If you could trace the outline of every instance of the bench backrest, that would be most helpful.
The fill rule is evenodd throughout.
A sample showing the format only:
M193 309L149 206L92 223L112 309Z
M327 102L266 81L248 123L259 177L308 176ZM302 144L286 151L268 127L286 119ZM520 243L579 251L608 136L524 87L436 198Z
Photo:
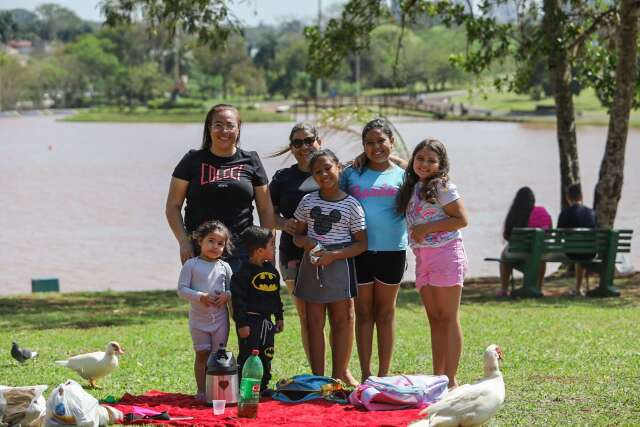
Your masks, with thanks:
M509 241L509 247L511 252L530 252L539 247L543 253L571 253L576 254L583 253L587 254L596 253L603 259L610 248L615 247L614 253L620 252L625 253L630 252L632 230L588 229L554 229L544 230L532 228L514 228Z
M580 254L581 253L597 253L602 256L610 247L615 246L615 252L630 252L632 230L586 229L550 229L545 232L544 247L543 252L559 252Z
M532 250L534 243L540 236L544 236L544 231L540 229L532 228L514 228L511 233L509 240L509 252L529 252Z

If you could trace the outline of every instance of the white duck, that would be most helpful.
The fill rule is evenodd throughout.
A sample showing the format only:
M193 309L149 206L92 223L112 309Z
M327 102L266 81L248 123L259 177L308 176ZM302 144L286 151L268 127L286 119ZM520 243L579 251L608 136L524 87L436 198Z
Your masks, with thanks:
M63 361L56 361L55 363L69 368L75 371L83 378L88 380L91 387L98 388L96 380L109 374L118 366L118 355L124 354L124 351L118 342L113 341L108 343L104 352L96 352L78 355Z
M502 349L493 343L486 350L484 354L484 378L476 383L462 385L448 393L445 398L423 410L420 415L428 414L428 418L411 424L411 426L449 427L469 427L480 426L494 416L501 407L505 398L505 388L503 378L499 368L498 361L503 359Z

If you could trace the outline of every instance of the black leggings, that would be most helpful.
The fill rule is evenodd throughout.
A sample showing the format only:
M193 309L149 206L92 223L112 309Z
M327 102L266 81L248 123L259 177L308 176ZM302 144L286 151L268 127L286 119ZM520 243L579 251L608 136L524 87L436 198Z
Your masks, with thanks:
M261 391L267 388L271 377L271 364L274 354L274 344L275 326L268 316L261 315L247 314L247 324L250 328L250 335L243 339L238 336L239 348L238 364L239 370L239 380L241 380L242 374L242 367L251 354L252 349L259 349L259 356L263 366L263 375L261 385Z

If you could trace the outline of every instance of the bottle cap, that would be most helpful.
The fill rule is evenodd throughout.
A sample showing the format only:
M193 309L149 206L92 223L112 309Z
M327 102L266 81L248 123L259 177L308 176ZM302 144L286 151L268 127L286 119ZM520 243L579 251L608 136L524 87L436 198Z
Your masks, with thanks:
M259 355L259 349L253 349L251 352L251 354L256 356Z

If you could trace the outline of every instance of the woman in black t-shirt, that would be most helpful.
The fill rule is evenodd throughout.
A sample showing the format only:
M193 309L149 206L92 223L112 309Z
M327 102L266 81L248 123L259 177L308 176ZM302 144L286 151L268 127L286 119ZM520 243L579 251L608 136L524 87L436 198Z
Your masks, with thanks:
M295 231L295 221L293 214L303 196L319 189L318 184L311 176L308 161L311 154L319 149L321 144L316 128L308 123L298 123L291 130L288 147L277 153L273 156L281 155L289 152L296 158L296 164L279 170L275 173L269 186L271 198L276 216L276 223L283 232L280 237L279 254L280 272L291 295L294 286L298 270L304 251L293 244L292 235ZM292 295L300 319L302 343L308 360L308 337L305 306L303 301Z
M238 110L230 105L220 104L213 107L208 113L205 120L202 146L200 150L190 150L177 165L173 173L166 204L166 214L169 225L180 245L180 257L182 263L195 255L191 234L201 223L211 220L219 220L231 230L233 241L245 229L253 224L253 201L255 200L261 227L275 228L273 208L269 194L267 176L257 152L241 150L238 146L241 122ZM235 272L246 255L240 245L227 260ZM182 214L182 207L186 200L184 220Z

